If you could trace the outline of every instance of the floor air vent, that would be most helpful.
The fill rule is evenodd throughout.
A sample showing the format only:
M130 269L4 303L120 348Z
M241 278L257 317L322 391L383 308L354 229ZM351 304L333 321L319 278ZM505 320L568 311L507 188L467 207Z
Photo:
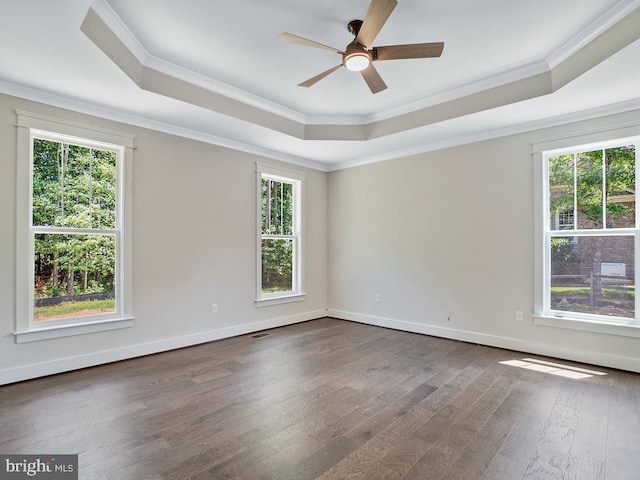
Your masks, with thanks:
M256 334L251 335L252 338L257 339L273 335L270 333L258 333Z

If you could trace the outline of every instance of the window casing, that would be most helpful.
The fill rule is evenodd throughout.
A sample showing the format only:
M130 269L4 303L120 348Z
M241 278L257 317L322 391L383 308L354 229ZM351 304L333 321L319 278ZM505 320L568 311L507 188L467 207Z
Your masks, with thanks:
M639 252L639 233L635 191L638 175L639 138L635 137L579 146L547 150L536 155L540 163L540 193L539 232L541 244L536 279L536 323L625 335L639 336L638 305L635 273Z
M130 206L132 137L108 131L18 111L17 246L16 325L15 338L18 343L127 327L131 325L132 316L131 287L131 210Z
M257 286L256 301L258 306L304 300L303 279L303 255L304 251L303 234L303 194L304 176L296 172L280 170L258 164L257 169Z

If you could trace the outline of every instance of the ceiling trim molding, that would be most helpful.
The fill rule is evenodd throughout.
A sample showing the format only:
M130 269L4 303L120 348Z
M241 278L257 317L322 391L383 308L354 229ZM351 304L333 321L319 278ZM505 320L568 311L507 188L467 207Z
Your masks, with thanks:
M616 118L615 121L587 128L583 125L579 128L568 128L567 131L554 135L536 138L531 141L533 153L537 153L548 150L567 148L568 145L586 145L590 143L607 141L637 137L640 133L640 119L637 114L640 110L630 110L632 111L618 112L618 114L631 113L629 117ZM640 109L640 99L635 102L637 109ZM612 113L613 112L609 112L609 117Z
M89 9L97 16L118 40L126 47L142 66L156 70L184 81L238 101L297 122L304 123L306 116L300 112L287 108L263 98L183 67L150 54L115 12L106 0L94 0ZM96 43L85 29L91 28L83 23L81 31Z
M292 164L321 171L328 171L328 164L275 150L206 133L183 127L98 106L47 92L5 82L0 80L0 93L44 104L82 114L137 127L199 141L206 143Z
M630 112L640 112L640 99L531 122L527 122L505 128L494 129L458 137L435 141L429 141L404 148L356 159L345 159L330 163L325 163L308 159L278 151L205 133L182 127L101 107L45 92L0 81L0 89L1 93L108 120L173 135L272 159L315 170L329 172L396 159L428 152L506 136L585 121ZM637 120L624 123L617 122L611 128L618 129L622 126L637 125ZM599 126L598 131L604 130Z
M150 56L150 55L126 25L115 12L106 0L94 0L90 7L107 27L134 56L141 64L145 64Z
M582 48L574 53L552 69L553 91L558 90L593 68L619 51L640 39L640 8L621 20L613 27L607 30L592 40Z
M640 0L620 0L619 2L575 35L567 42L545 59L493 75L455 86L429 96L389 110L366 116L360 117L360 123L371 123L384 120L458 98L480 92L540 74L549 71L580 50L640 7ZM323 123L323 116L309 116L307 122L317 124ZM334 117L326 117L329 121L334 122Z
M410 156L487 140L554 127L582 122L630 112L640 112L640 99L620 103L540 120L513 125L505 128L492 129L463 136L434 141L430 141L402 149L352 160L345 160L336 162L329 165L329 172L397 159ZM636 118L626 122L616 121L608 127L599 127L592 131L617 130L624 128L636 128L640 123ZM565 135L575 137L576 133ZM581 130L580 133L589 133L591 129L587 132ZM565 137L552 137L556 139Z
M100 16L99 12L90 7L80 27L81 31L119 68L141 89L198 106L275 130L296 137L302 137L304 130L304 125L298 122L234 99L205 87L199 86L172 75L147 66L143 64Z
M546 60L550 68L552 69L576 53L608 30L612 28L619 22L639 8L640 8L640 0L620 0L619 2L596 19L575 35L567 42L550 55Z
M154 56L150 55L144 65L146 67L176 78L193 85L221 94L234 100L299 123L305 123L307 117L301 113L240 89L180 66Z
M417 111L488 90L494 88L541 74L550 70L546 61L540 61L510 70L457 85L453 85L446 89L428 96L385 111L369 115L357 116L346 116L312 115L307 117L306 125L339 124L370 124L392 119Z

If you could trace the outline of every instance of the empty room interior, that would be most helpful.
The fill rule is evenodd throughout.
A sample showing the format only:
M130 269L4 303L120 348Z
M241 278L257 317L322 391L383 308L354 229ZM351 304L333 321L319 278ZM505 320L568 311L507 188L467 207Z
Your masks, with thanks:
M0 1L0 478L17 478L29 465L60 469L72 478L99 480L314 479L533 479L620 480L640 478L640 301L634 276L640 253L640 219L635 192L640 173L640 0L495 1L335 0L221 0L4 0Z

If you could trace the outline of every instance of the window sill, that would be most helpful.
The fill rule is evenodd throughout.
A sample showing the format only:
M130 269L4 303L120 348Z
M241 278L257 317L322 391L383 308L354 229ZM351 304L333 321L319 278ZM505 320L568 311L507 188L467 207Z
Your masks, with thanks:
M568 317L563 317L548 315L534 315L534 324L539 325L577 330L611 335L640 338L640 325L632 325L626 322L622 321L618 323L612 322L601 322Z
M65 325L47 326L20 332L14 332L15 343L25 343L85 334L125 328L130 328L133 324L133 317L128 317L97 321L95 322L69 325Z
M295 302L304 301L306 297L306 294L293 294L274 297L266 297L255 301L257 307L263 307L282 304Z

